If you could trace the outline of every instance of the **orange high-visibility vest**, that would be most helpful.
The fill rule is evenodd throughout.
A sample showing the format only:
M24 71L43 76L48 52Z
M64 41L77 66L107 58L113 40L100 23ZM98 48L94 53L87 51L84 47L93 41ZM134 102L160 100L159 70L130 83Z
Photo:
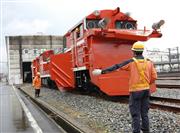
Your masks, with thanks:
M133 58L134 61L136 65L137 71L138 69L139 77L139 81L136 83L132 84L131 89L133 91L139 90L140 88L140 90L143 89L149 89L150 85L149 86L149 81L145 75L145 71L147 66L147 59L142 60L138 60L135 58ZM141 62L142 64L143 65L140 64Z
M35 78L33 80L33 87L35 87L35 89L40 89L41 85L41 78L37 76L35 76Z
M154 82L157 78L157 74L152 62L146 59L139 59L133 58L134 62L132 62L128 64L121 68L129 71L130 71L129 87L129 91L132 92L136 91L145 90L150 88L150 84Z

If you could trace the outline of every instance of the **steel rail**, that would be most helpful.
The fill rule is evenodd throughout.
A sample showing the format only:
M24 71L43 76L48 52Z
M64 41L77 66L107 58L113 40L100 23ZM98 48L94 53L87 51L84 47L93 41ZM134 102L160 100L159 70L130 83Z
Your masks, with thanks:
M154 103L150 103L150 108L154 109L158 109L156 108L166 111L168 111L176 113L180 113L180 108L178 107L171 106L165 105Z
M180 71L172 73L168 72L170 73L160 73L162 74L158 73L158 77L180 77Z
M50 118L54 120L58 126L59 125L62 128L68 133L92 133L92 131L86 128L82 127L82 125L77 125L77 124L72 122L72 119L71 121L66 118L55 111L48 106L47 107L46 103L43 103L43 102L36 99L31 96L23 90L21 88L17 88L23 93L24 93L25 96L29 97L32 102L34 103L41 109L49 116L50 116Z
M157 88L163 88L174 89L172 88L176 89L180 89L180 85L176 85L172 84L174 85L170 84L172 85L168 84L156 84Z
M179 80L180 80L180 77L160 77L156 80L176 80L174 81Z
M150 100L157 101L163 102L162 101L164 102L173 103L175 103L180 104L180 99L176 99L170 98L158 97L152 96L151 95Z
M176 113L180 113L180 108L178 107L171 106L165 105L154 103L150 101L150 108L153 109L157 109L167 111ZM102 98L102 99L114 102L121 103L121 104L123 103L128 104L128 96L123 96L125 97L119 96L110 97L106 95L103 95L103 98L102 96L98 96L96 95L97 98ZM164 98L156 97L152 96L154 97L150 97L150 100L154 100L162 102L163 101L171 103L176 103L180 104L180 100L176 99Z
M159 104L160 103L154 103L151 101L165 102L169 103L180 104L180 99L165 98L161 97L157 97L151 96L150 99L151 100L150 107L153 108L158 108L162 110L169 111L176 113L180 113L180 107L175 106L163 105L163 103Z
M180 107L170 106L166 105L162 105L163 103L162 104L154 103L151 101L150 102L150 108L153 109L157 109L167 111L176 113L180 113ZM180 104L180 100L176 99L165 98L155 97L150 97L150 100L154 100L155 102L155 100L160 102L164 101L165 102L172 103L176 103ZM106 100L109 100L113 102L123 103L128 104L128 97L122 97L124 98L120 97L106 97Z

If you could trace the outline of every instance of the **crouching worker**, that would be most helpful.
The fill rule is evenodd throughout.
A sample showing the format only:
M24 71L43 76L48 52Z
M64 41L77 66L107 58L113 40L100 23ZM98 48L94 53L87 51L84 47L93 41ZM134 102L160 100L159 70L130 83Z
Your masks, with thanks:
M33 86L35 89L35 97L39 97L40 93L41 85L41 81L40 74L38 71L34 79L33 80Z
M150 60L143 57L144 46L141 42L137 42L132 46L132 50L134 54L134 57L119 64L113 65L113 66L103 70L99 69L92 70L92 74L95 75L105 74L118 69L120 68L124 70L130 71L129 84L129 90L130 94L129 101L129 107L130 113L132 117L132 127L133 133L140 133L140 129L141 130L145 133L149 133L150 128L149 127L149 121L148 114L149 106L150 88L150 84L154 83L157 78L157 73L152 62ZM142 124L140 124L140 121L142 121Z

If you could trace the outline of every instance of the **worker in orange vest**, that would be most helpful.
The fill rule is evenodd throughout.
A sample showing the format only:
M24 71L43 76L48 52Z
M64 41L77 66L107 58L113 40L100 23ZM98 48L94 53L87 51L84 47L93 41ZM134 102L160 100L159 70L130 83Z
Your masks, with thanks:
M33 86L35 89L35 97L39 97L40 93L41 85L41 81L40 74L38 71L34 79L33 80Z
M130 94L129 99L129 105L130 113L132 117L132 127L133 133L140 133L140 129L141 130L145 133L149 133L149 120L148 115L149 105L150 89L150 85L156 81L157 77L157 73L153 64L150 60L143 57L144 46L141 42L137 42L133 44L132 49L134 56L133 58L125 61L119 64L116 64L106 69L100 70L102 69L94 69L92 72L93 75L97 75L104 74L111 72L120 68L124 70L130 71L129 86L129 90ZM142 123L140 126L140 119L142 119Z

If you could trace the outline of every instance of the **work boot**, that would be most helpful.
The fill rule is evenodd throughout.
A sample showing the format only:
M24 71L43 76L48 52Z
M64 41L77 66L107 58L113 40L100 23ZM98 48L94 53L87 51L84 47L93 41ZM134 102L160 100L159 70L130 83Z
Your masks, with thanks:
M39 97L37 96L39 95L35 94L35 98Z

